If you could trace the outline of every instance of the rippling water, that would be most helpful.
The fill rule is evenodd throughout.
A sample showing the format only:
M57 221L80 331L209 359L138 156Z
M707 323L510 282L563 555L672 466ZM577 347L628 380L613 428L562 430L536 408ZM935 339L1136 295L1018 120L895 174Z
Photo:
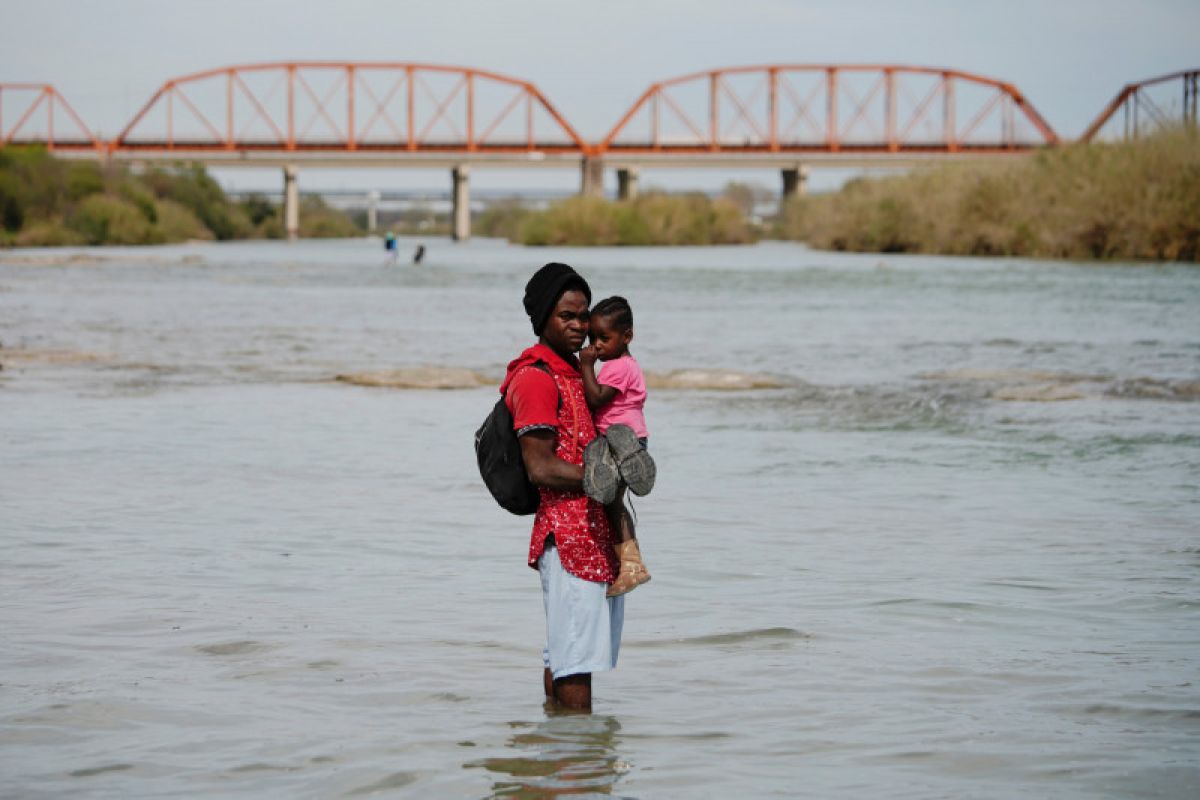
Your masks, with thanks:
M72 263L45 263L45 254L0 253L0 795L16 797L523 797L585 791L629 797L1194 797L1200 794L1200 424L1200 272L1196 268L833 255L777 243L745 248L530 250L481 239L463 246L434 240L423 268L384 267L377 242L241 244L88 251ZM568 260L587 275L597 295L627 295L639 322L634 349L647 370L733 370L772 375L784 388L738 392L656 390L647 409L661 478L638 508L643 548L656 579L630 596L620 669L596 677L596 714L560 715L543 708L539 678L543 623L537 576L523 565L529 523L498 510L480 487L469 443L495 389L444 391L365 388L332 381L335 374L427 366L464 368L493 381L530 337L519 299L527 275L546 259Z

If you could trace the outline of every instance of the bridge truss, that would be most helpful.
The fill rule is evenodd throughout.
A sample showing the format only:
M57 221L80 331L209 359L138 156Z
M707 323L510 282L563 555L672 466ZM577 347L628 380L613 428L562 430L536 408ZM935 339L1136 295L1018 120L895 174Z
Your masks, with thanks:
M0 83L0 146L32 144L43 145L50 150L85 150L102 151L104 146L91 132L63 97L52 85L33 83Z
M108 147L113 153L225 153L356 154L490 153L512 155L536 153L580 153L587 145L533 83L478 69L410 63L282 62L229 67L197 73L166 81Z
M586 142L538 88L530 82L474 68L399 62L345 62L311 61L228 66L167 80L112 141L98 141L52 86L28 84L2 85L8 95L25 92L35 99L6 131L0 115L0 145L40 142L60 150L101 150L110 157L144 160L200 160L212 163L329 163L480 160L526 163L549 157L549 163L613 155L630 164L668 154L689 165L786 160L791 157L872 156L888 160L949 154L1003 154L1056 144L1059 137L1013 84L956 70L890 65L823 65L785 64L721 69L681 76L651 85L600 142ZM54 128L55 114L74 123L69 136ZM46 119L40 126L30 122L40 114Z
M889 65L821 65L799 64L741 67L693 73L650 85L598 146L601 152L627 154L681 153L702 154L792 153L800 155L847 153L888 154L1002 153L1058 143L1055 132L1015 85L955 70Z
M1121 126L1119 137L1129 139L1172 125L1197 125L1200 100L1200 68L1173 73L1126 85L1103 110L1080 138L1084 141L1091 141L1103 131L1114 127L1118 120ZM1181 90L1181 96L1170 91L1174 83L1176 92Z

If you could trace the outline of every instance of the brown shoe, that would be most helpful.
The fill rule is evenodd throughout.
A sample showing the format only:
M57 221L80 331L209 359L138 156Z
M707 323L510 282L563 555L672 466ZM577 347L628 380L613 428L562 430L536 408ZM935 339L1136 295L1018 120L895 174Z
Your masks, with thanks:
M643 562L636 538L614 544L614 548L620 560L620 570L616 579L606 592L606 597L614 597L622 595L649 581L651 577Z

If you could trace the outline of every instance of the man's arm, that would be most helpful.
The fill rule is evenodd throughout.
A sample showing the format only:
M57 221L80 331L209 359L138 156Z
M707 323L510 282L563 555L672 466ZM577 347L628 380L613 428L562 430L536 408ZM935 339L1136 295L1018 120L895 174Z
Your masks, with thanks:
M583 349L580 354L581 371L586 401L590 409L595 410L607 405L617 395L617 388L599 384L595 372L594 365L597 358L595 346L590 346Z
M519 437L523 460L530 480L535 485L553 489L572 491L582 491L583 468L569 463L557 457L555 453L557 435L554 430L541 429L530 431Z

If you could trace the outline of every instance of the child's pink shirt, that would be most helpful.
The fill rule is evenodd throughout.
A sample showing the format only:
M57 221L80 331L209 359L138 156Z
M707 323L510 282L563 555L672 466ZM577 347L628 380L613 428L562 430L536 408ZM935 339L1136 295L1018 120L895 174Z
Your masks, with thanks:
M595 412L595 424L598 431L603 435L611 424L624 424L632 428L639 438L649 436L644 416L643 409L647 395L645 381L641 368L631 355L627 354L611 361L602 362L601 371L596 380L599 384L613 387L618 391L612 401Z

